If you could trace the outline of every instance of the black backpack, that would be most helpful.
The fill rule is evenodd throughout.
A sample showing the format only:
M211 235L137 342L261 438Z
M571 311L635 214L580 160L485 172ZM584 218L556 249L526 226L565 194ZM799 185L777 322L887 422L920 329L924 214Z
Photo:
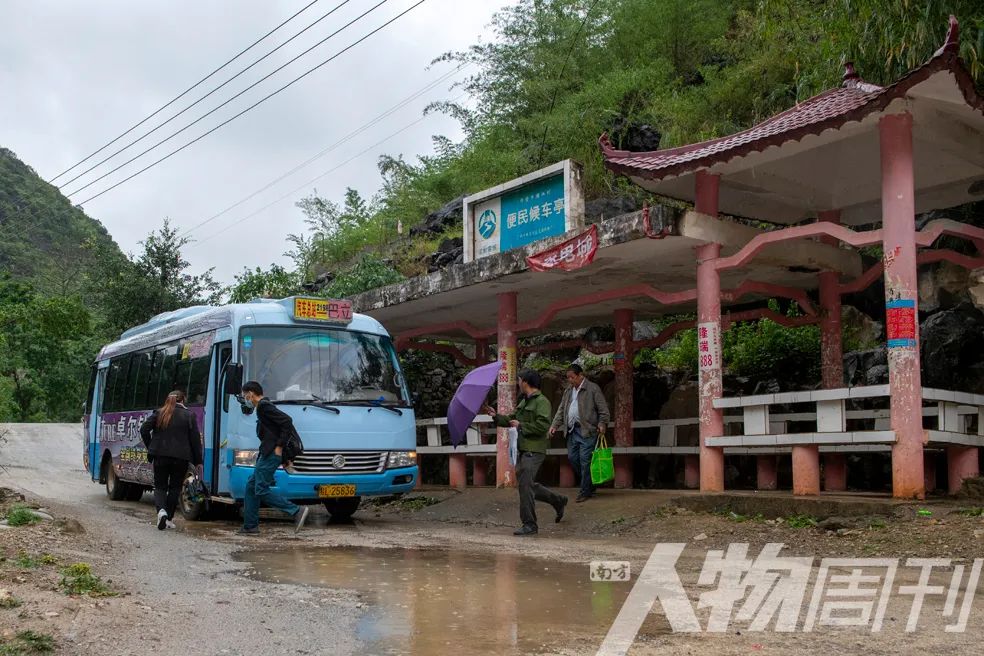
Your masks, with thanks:
M304 446L302 441L292 423L286 430L286 439L284 444L282 460L285 462L293 462L296 458L304 453Z

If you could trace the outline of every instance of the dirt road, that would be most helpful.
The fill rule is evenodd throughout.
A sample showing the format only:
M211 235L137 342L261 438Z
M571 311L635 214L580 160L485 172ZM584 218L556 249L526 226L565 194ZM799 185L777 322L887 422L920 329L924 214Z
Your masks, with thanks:
M966 632L947 632L944 626L956 624L974 559L983 557L984 520L956 504L890 504L853 497L841 506L846 515L814 527L815 518L801 514L778 520L767 514L706 513L687 508L700 499L674 493L608 492L586 504L572 505L563 523L552 524L552 511L541 509L541 535L531 540L512 537L517 504L513 490L429 491L398 503L364 506L353 525L329 525L325 513L315 515L312 527L295 538L285 522L267 521L262 539L235 538L235 522L183 523L177 531L157 532L148 495L139 503L111 502L80 468L78 428L55 426L11 426L9 443L0 452L0 486L22 490L52 513L57 522L0 531L0 548L8 559L0 585L26 601L18 610L0 610L0 631L29 629L53 636L64 654L425 654L597 654L656 543L688 543L676 567L699 627L707 628L715 616L697 600L727 605L728 595L703 597L722 579L700 580L708 552L748 543L748 562L754 561L766 543L785 543L783 556L840 557L902 559L884 610L881 628L833 626L823 621L837 614L820 603L812 632L803 632L818 571L813 566L808 592L794 613L794 632L750 631L751 619L731 621L718 632L674 633L660 602L644 618L628 654L814 654L824 650L843 654L980 653L984 604L972 591L972 610ZM61 564L85 560L123 596L101 599L66 597L58 588L57 566L25 572L8 565L21 550L34 554L48 548ZM900 594L899 587L918 584L920 569L904 566L913 557L959 559L932 573L931 582L945 591L927 595L916 632L905 631L915 595ZM589 581L590 561L630 562L630 583ZM839 598L863 610L872 584L839 585L856 596ZM954 565L963 565L952 605L946 603ZM719 577L742 571L743 559L731 559ZM744 592L735 599L735 615L742 606ZM644 596L629 605L652 602ZM65 519L79 521L83 533ZM871 619L881 614L872 603Z

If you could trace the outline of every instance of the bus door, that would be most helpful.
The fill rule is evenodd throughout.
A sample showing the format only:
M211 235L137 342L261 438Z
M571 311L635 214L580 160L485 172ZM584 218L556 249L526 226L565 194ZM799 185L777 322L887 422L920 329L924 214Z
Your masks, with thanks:
M212 406L215 410L211 423L212 433L210 442L206 444L206 456L204 465L211 493L216 494L221 490L229 490L229 469L224 466L226 441L228 437L230 408L238 410L238 404L231 402L231 397L225 393L225 369L232 356L232 346L229 341L216 345L216 367L214 379L215 383L210 391L214 402Z
M92 374L86 402L85 417L85 445L88 468L92 480L96 480L100 474L100 450L99 446L100 430L100 417L103 405L102 399L107 368L98 369L95 364L92 369Z

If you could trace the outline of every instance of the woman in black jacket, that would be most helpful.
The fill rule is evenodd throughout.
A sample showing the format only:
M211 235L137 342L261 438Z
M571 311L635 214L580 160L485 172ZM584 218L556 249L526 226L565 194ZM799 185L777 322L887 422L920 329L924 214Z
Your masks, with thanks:
M169 394L164 405L153 413L143 424L140 432L148 453L148 460L153 463L155 504L158 512L157 519L157 529L174 528L173 519L183 484L188 472L189 464L195 465L200 477L202 461L202 442L195 415L185 407L185 393L177 389Z

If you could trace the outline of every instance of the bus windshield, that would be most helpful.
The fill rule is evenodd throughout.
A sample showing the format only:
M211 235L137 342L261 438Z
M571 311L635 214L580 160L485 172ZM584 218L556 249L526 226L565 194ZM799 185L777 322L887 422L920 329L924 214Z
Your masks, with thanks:
M274 401L322 401L326 403L379 404L409 406L395 350L390 339L382 336L343 330L303 327L256 327L244 329L241 338L241 350L246 379L257 380L262 386L267 397Z

